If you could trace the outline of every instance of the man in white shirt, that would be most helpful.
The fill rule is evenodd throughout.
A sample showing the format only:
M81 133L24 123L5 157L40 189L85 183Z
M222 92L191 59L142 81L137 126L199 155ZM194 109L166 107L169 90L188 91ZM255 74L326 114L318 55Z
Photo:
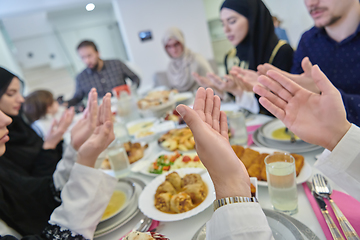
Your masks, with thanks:
M360 150L358 146L360 142L360 129L346 120L346 113L342 103L341 95L315 64L312 68L311 74L314 81L322 94L310 92L279 73L274 71L269 71L266 76L260 76L258 80L264 86L258 85L254 87L254 92L260 95L260 103L279 119L283 121L289 129L305 141L322 146L327 149L315 165L329 177L356 199L360 200ZM239 196L248 198L250 194L249 179L246 169L233 152L227 137L227 123L225 113L220 112L220 100L217 96L213 96L213 90L200 88L197 93L193 110L183 105L178 105L177 110L193 132L196 144L197 153L205 166L208 170L214 184L216 193L216 199ZM207 224L207 239L273 239L271 230L259 204L252 202L228 204L217 209Z

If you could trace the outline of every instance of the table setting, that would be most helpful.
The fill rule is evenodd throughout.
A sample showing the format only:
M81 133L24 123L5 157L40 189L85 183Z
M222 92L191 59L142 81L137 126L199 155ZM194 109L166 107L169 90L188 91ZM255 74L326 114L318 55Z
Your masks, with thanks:
M126 161L126 156L122 160L112 159L106 153L99 157L97 166L107 173L120 179L117 188L127 193L125 203L112 216L101 221L97 227L93 239L123 239L130 231L149 232L156 232L170 239L206 239L206 223L212 216L215 197L215 191L208 173L198 157L194 148L194 140L192 134L181 121L174 111L176 104L184 103L191 106L195 96L191 93L177 94L172 94L169 101L173 104L171 109L165 101L165 110L158 116L161 103L156 105L154 114L150 114L152 107L148 107L145 111L139 111L130 118L123 116L115 115L115 121L120 130L115 135L122 135L126 131L126 138L122 141L143 146L147 145L139 159L128 164L125 174L117 175L117 165L110 162L117 161ZM257 161L266 159L278 153L303 157L300 170L291 172L293 179L291 187L295 193L296 211L287 212L280 209L274 208L274 195L271 190L274 180L269 187L269 179L271 175L267 174L267 181L262 179L259 174L252 177L252 183L255 188L255 194L266 216L275 239L332 239L335 230L327 225L325 219L329 217L337 227L338 239L358 239L355 232L360 232L360 203L348 195L332 181L326 180L331 189L327 189L333 200L325 199L326 209L329 213L326 218L322 214L323 207L319 207L313 193L313 178L318 176L319 171L313 166L316 161L315 157L321 154L324 148L307 143L287 131L281 121L269 116L258 114L253 114L241 109L233 102L222 104L222 109L231 117L235 117L236 125L229 120L229 129L230 143L234 146L240 143L243 147L243 152L257 153ZM177 214L160 211L154 204L155 195L165 178L175 172L182 178L188 175L197 174L201 177L207 190L207 195L200 204L194 205L185 211ZM340 220L346 217L348 221L338 220L339 214L335 214L331 208L335 202L342 213ZM145 97L139 100L133 99L138 103L142 100L146 99L153 103L154 99ZM111 163L105 169L102 164L106 160ZM256 169L256 162L250 164L251 169ZM243 131L232 131L233 126L240 129ZM127 159L132 155L126 149ZM267 164L262 163L264 168L269 171ZM142 105L147 105L143 100ZM153 93L152 97L158 95Z

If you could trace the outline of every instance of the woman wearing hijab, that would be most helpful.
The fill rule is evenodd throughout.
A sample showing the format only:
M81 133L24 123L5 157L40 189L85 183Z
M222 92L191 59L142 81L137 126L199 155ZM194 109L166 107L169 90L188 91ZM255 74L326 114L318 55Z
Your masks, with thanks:
M24 173L31 176L51 176L55 169L57 162L62 158L62 136L71 122L74 114L72 109L65 112L59 124L54 123L47 139L44 142L31 127L22 113L21 108L24 101L22 94L23 83L17 76L3 68L0 67L0 110L11 118L12 122L8 127L10 140L6 144L7 150L4 156L14 161L12 162L24 170Z
M201 77L195 74L196 78L200 85L214 88L219 95L223 95L226 91L236 96L236 102L241 106L255 113L259 111L259 104L253 93L251 88L247 88L238 77L248 76L257 78L257 65L265 63L270 63L285 71L289 71L291 67L293 52L291 46L284 41L278 39L274 31L274 27L271 16L269 11L261 0L226 0L222 5L220 9L220 16L225 34L234 47L225 57L224 65L225 63L226 72L225 81L213 74L208 74L207 78Z
M74 239L92 239L96 226L100 220L114 190L116 183L116 179L94 168L97 157L114 139L113 125L111 119L111 95L107 94L103 100L103 104L98 112L96 89L90 92L87 112L82 119L77 122L71 131L72 139L64 154L64 158L60 161L52 177L33 177L22 174L23 170L3 155L6 150L5 144L9 139L7 128L12 120L0 110L0 220L0 239L12 240L17 238L8 235L27 236L21 239L33 240L50 239L66 240Z
M201 76L206 76L207 73L212 73L213 71L208 61L204 57L199 54L193 52L185 46L185 42L183 34L178 28L172 27L167 30L163 38L162 42L164 46L165 50L171 59L167 71L167 76L169 87L176 89L180 92L191 91L195 91L199 86L192 75L193 72L197 72Z

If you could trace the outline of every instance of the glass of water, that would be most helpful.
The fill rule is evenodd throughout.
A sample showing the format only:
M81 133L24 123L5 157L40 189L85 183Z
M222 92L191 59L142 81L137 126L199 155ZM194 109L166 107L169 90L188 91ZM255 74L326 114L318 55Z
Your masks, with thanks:
M245 145L247 144L248 136L246 127L245 122L245 117L243 112L229 112L227 115L229 126L230 131L231 135L230 142L233 145Z
M129 174L130 170L130 163L125 149L123 145L123 143L116 139L115 140L107 149L107 154L112 170L114 171L115 177L119 178L124 177Z
M265 159L268 187L271 202L275 210L277 210L290 215L294 214L298 212L298 199L296 181L295 159L290 154L286 153L282 153L278 152L268 156Z

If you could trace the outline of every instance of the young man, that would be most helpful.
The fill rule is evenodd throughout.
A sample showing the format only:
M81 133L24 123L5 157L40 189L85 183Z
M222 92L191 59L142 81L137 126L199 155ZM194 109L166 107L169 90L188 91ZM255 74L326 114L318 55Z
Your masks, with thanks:
M86 40L80 43L77 48L78 53L83 62L86 64L87 68L82 71L76 78L76 90L74 95L72 99L67 102L67 106L73 106L80 102L88 93L92 88L96 88L98 93L98 97L103 97L107 92L111 92L113 88L117 86L126 84L125 80L127 77L131 79L133 83L139 86L140 80L124 63L119 60L104 60L100 59L100 55L98 51L97 46L91 41Z
M312 64L317 64L334 85L341 93L347 114L348 120L353 123L360 124L359 113L360 115L360 96L359 92L360 86L360 11L360 4L358 0L305 0L305 5L314 21L315 26L303 34L294 56L293 66L291 72L294 74L300 74L310 69ZM303 64L310 66L306 69L302 69L302 60L307 56L311 63ZM312 88L316 90L316 86L312 82Z

